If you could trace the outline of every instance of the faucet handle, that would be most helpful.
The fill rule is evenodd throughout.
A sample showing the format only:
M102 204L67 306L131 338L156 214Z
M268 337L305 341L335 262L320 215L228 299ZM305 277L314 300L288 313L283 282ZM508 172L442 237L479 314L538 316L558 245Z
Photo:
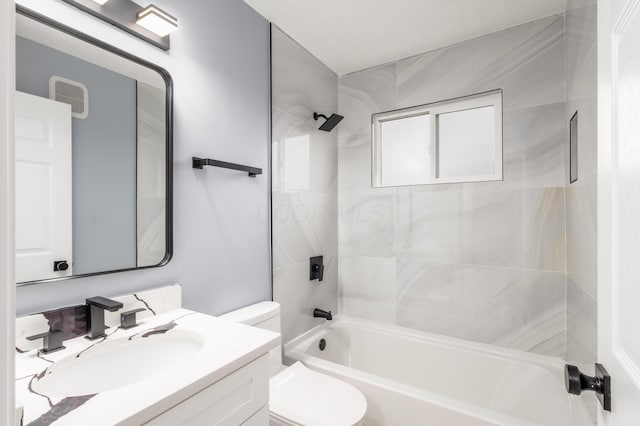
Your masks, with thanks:
M39 351L45 354L55 352L66 348L63 345L63 330L49 330L49 331L35 335L25 338L30 341L38 340L39 339L43 339L43 347Z
M126 329L132 328L137 326L136 317L136 313L142 312L146 310L145 308L137 308L120 314L121 324L121 328Z
M101 309L110 311L111 312L115 312L123 307L123 303L103 297L99 296L86 299L86 304L89 306L94 306Z

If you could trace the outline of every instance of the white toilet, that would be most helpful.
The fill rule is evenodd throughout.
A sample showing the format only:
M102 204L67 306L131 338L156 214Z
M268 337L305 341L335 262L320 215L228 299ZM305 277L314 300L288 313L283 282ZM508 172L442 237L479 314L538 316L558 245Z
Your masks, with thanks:
M282 355L281 346L270 351L270 425L336 426L353 426L362 424L367 408L366 399L360 391L350 384L309 369L299 361L289 367L282 365ZM262 302L221 316L221 318L280 333L280 305L275 302Z

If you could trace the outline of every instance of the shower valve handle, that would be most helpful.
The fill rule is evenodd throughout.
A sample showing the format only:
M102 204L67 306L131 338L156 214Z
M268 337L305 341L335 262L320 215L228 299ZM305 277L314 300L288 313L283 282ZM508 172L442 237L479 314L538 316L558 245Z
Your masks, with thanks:
M319 281L323 281L324 270L325 266L323 265L314 265L314 270Z
M319 281L323 281L324 271L325 266L323 262L323 256L310 257L310 280L312 281L316 279Z

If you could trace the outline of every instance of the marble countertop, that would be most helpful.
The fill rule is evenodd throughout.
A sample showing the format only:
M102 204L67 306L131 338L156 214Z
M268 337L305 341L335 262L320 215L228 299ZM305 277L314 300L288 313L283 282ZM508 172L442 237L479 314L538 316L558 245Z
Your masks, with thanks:
M90 424L95 426L104 425L138 425L148 421L209 386L281 344L279 334L183 309L177 309L139 320L139 326L126 330L114 326L107 330L107 337L93 341L78 337L64 342L66 349L46 355L34 350L16 354L16 397L24 407L23 425L69 425ZM177 359L161 371L151 377L128 386L93 394L62 397L41 394L34 390L34 383L49 374L54 363L78 354L94 352L104 341L129 340L143 338L153 339L155 335L174 332L178 330L195 332L204 337L204 345L198 352L187 359ZM123 368L135 368L135 366L123 366Z

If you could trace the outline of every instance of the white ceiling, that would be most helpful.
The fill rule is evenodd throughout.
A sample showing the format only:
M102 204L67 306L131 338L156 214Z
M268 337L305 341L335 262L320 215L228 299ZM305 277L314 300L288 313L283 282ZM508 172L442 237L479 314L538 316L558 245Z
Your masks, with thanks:
M288 34L339 75L364 69L456 43L543 17L564 12L565 0L313 0L243 0L249 5Z

